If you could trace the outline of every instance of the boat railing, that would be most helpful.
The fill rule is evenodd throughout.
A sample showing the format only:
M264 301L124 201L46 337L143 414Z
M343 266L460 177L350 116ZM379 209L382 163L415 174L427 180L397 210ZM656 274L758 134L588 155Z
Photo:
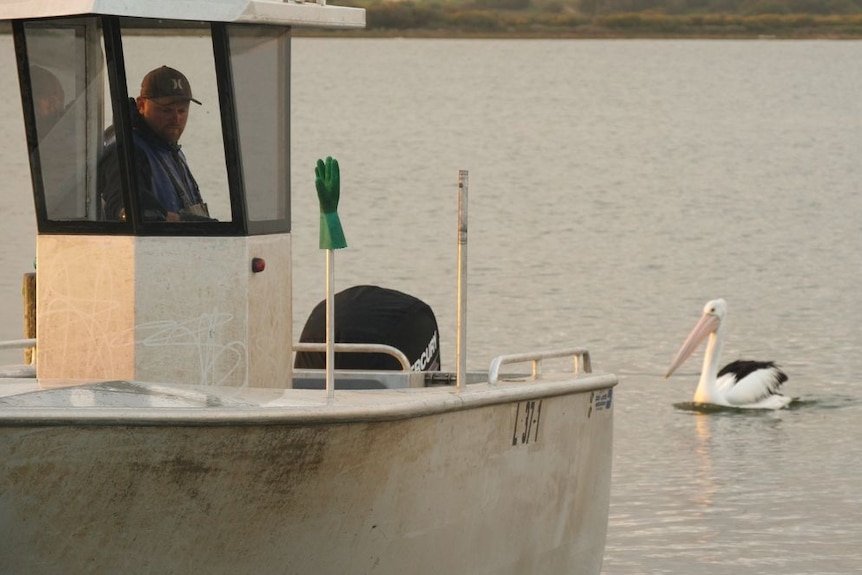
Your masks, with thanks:
M335 352L356 353L381 353L389 355L398 360L404 370L409 370L410 366L409 360L404 353L394 347L382 344L346 343L335 343ZM37 340L34 338L0 341L0 350L13 349L22 349L36 346ZM298 343L294 345L294 352L325 352L325 343Z
M586 348L582 347L555 350L501 355L494 358L491 363L488 374L488 380L491 385L497 384L500 379L500 371L502 366L530 362L532 366L532 379L540 379L540 363L544 360L573 357L573 373L576 377L581 373L592 373L590 354ZM334 349L335 353L380 353L388 355L396 359L400 364L403 371L409 371L411 366L409 360L401 350L389 345L368 343L334 343ZM34 337L24 339L0 341L0 350L35 348L37 341ZM293 352L325 352L326 343L315 343L303 342L294 344Z
M29 363L18 365L0 365L0 378L35 378L36 375L33 360L36 355L31 353L28 355ZM36 343L36 338L29 338L25 339L0 341L0 350L19 349L30 349L35 347Z
M574 361L574 376L578 376L580 372L591 373L591 364L589 351L584 346L564 349L503 355L497 357L492 360L489 370L488 378L489 384L493 385L497 384L500 378L500 370L503 365L532 362L532 379L540 379L540 361L568 357L572 357Z
M337 353L378 353L390 355L398 361L404 371L409 371L411 367L410 361L402 351L392 346L383 344L365 343L334 343L334 351ZM326 343L303 342L294 344L293 348L295 352L326 352Z
M4 341L0 341L0 350L13 349L24 349L36 346L36 338L28 338L28 339L10 340Z
M340 353L379 353L391 356L398 361L403 371L409 371L411 367L410 361L402 351L390 345L365 343L335 343L334 351ZM0 341L0 350L34 348L37 342L35 338ZM298 343L293 346L294 352L325 352L325 343ZM18 365L13 371L17 376L20 372Z

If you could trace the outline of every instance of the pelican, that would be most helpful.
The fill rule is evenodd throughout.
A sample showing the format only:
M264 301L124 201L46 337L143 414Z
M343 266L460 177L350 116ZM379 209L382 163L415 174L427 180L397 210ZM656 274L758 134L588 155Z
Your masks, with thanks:
M706 348L699 383L694 395L694 403L717 405L738 408L769 409L781 409L790 404L793 399L778 393L779 388L789 377L771 361L736 360L718 371L718 363L723 341L723 323L727 315L727 305L724 299L716 299L708 302L704 307L702 316L684 342L671 363L664 378L669 378L680 365L695 351L700 343L708 336L709 340Z

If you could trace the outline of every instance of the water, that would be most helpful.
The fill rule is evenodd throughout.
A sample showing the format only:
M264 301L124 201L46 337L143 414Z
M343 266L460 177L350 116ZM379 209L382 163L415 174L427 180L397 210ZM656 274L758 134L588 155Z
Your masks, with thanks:
M605 574L847 574L862 571L862 399L856 374L862 371L862 307L856 302L860 278L862 147L862 43L853 41L552 41L340 40L300 39L294 42L293 149L296 332L323 293L326 261L317 248L317 209L311 174L317 157L335 155L342 165L341 215L350 247L336 255L336 284L378 283L417 295L435 308L442 331L444 367L454 362L457 171L470 170L468 365L484 369L496 354L573 345L588 345L595 369L618 373L614 472ZM773 413L696 413L684 408L694 392L700 353L668 382L661 376L706 301L719 296L728 300L731 315L723 358L776 359L791 376L785 391L801 399L794 409ZM0 214L5 221L0 248L0 339L21 337L20 280L34 258L34 224L15 84L3 84L4 181ZM5 38L0 66L8 78L14 62ZM186 144L193 167L206 162Z

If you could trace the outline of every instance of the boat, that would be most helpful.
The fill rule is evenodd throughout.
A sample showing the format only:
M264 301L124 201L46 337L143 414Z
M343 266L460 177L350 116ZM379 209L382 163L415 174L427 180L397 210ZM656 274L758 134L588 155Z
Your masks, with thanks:
M455 368L424 372L391 345L335 341L333 313L328 310L326 342L297 342L293 326L290 189L290 56L294 29L353 30L366 25L363 9L291 0L175 0L159 2L116 0L20 0L0 3L0 17L14 38L36 219L35 333L0 346L32 348L29 362L0 371L0 574L112 573L303 574L388 573L599 574L604 553L610 498L615 374L594 372L588 349L564 341L554 350L502 351L485 370L466 369L466 217L458 220L459 280L452 293L458 304ZM217 127L185 146L204 146L217 168L195 173L207 191L208 215L183 221L152 218L138 196L131 103L144 72L162 64L181 70ZM100 188L100 167L111 145L120 161L122 218L109 217ZM391 353L400 369L334 369L338 353ZM334 254L350 257L330 244L321 251L327 256L326 305L333 305ZM294 355L315 350L326 355L325 368L294 367ZM459 172L459 214L465 215L470 178Z

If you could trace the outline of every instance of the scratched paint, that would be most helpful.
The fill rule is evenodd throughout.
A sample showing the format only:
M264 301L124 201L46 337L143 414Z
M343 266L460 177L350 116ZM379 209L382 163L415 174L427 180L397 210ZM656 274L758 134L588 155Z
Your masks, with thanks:
M240 380L242 386L248 383L244 370L247 360L247 348L244 342L237 340L224 343L218 341L225 325L229 325L233 318L232 314L215 311L182 321L156 321L142 324L137 327L139 345L153 350L157 356L173 352L181 348L185 348L184 355L196 362L196 371L200 378L197 385L231 385Z

